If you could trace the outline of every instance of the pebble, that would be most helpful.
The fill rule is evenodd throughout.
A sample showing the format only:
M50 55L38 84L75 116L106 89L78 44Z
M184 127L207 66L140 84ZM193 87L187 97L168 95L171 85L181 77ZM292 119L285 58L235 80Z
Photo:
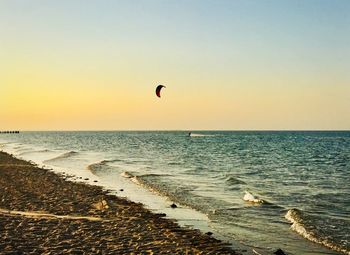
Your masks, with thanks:
M282 249L278 249L273 253L276 255L286 255L286 254Z

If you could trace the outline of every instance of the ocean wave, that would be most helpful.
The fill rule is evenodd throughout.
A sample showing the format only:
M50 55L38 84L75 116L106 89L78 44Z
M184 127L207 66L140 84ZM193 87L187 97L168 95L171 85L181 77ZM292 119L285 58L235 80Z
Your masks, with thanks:
M258 198L249 192L247 191L245 191L245 196L244 194L243 200L251 203L261 204L264 203L264 200Z
M103 161L99 161L101 162L93 163L87 166L87 170L88 170L94 174L96 174L100 169L101 171L101 167L105 165L105 162Z
M192 133L191 132L190 137L212 137L217 135L207 134L202 134L196 133Z
M199 196L192 193L196 186L188 185L182 185L182 184L167 178L161 178L165 175L161 174L148 174L137 176L127 173L126 174L131 181L156 194L165 197L178 205L185 206L201 212L207 215L211 211L214 209L210 199L208 198Z
M122 177L127 178L134 183L145 188L150 191L155 193L159 195L167 196L168 195L167 193L163 193L161 189L159 189L159 187L153 183L149 181L147 177L154 177L161 176L163 175L155 174L146 174L138 176L126 171L125 171L121 173L121 175Z
M172 176L171 174L159 174L152 173L148 174L145 174L137 176L142 179L149 178L157 177Z
M51 152L51 151L47 149L42 149L44 150L33 150L25 151L19 154L18 155L20 156L33 153L40 153Z
M171 161L167 163L168 165L172 166L176 165L174 166L179 165L180 165L183 163L179 161Z
M60 160L69 158L78 154L78 152L74 151L71 151L64 153L56 157L43 161L43 163L48 163L48 162Z
M121 173L121 176L125 178L131 178L136 179L132 181L139 183L137 184L142 184L149 183L149 179L158 178L156 177L173 176L169 174L158 174L152 173L140 175L136 176L129 172L125 171Z
M230 176L225 179L226 184L230 185L228 186L235 185L240 185L245 184L247 183L243 181L236 177Z
M94 175L98 175L102 173L106 174L107 173L112 170L112 169L116 167L112 165L109 165L109 163L119 162L121 160L101 160L101 161L93 163L87 166L87 170L88 170L94 174Z
M176 197L174 197L168 189L164 189L164 185L163 187L162 183L150 181L145 178L141 176L132 176L131 174L130 180L136 184L137 184L145 188L150 191L159 195L167 197L176 202L178 201L175 201Z
M312 227L305 224L305 217L306 217L303 212L297 209L291 209L286 213L285 218L292 223L291 228L294 231L298 233L298 234L311 241L322 245L338 252L340 252L347 255L350 255L350 250L343 247L331 241L325 237L317 235L316 231L312 230Z

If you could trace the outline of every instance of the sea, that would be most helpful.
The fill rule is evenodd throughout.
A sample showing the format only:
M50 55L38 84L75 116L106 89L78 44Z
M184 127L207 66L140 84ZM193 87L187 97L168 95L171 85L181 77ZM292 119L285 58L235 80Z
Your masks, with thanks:
M236 245L242 245L241 253L250 254L271 254L279 248L288 254L350 254L350 131L190 131L160 131L75 131L73 132L22 132L18 134L0 134L0 149L63 175L71 181L84 182L101 186L111 193L143 204L155 212L162 212L182 225L212 232L215 237ZM170 208L174 202L178 208Z

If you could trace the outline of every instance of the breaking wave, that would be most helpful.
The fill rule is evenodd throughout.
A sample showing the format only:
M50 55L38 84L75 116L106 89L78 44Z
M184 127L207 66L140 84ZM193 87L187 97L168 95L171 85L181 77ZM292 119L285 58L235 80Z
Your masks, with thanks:
M191 132L190 137L211 137L216 135L202 134L196 133L192 133Z
M330 237L326 235L326 236L319 235L316 228L311 226L305 223L311 220L307 220L307 216L301 211L297 209L291 209L286 213L285 218L292 223L291 228L294 231L298 233L298 234L311 241L322 245L338 252L340 252L347 255L350 255L350 250L347 248L334 242Z
M210 198L202 197L203 196L193 194L193 191L196 187L188 184L184 185L176 181L171 178L163 178L166 177L174 176L170 174L146 174L137 176L132 174L128 172L125 172L121 175L129 179L134 183L141 186L146 189L156 194L167 198L178 205L186 206L186 207L194 209L208 215L209 212L212 211L215 206Z
M87 166L87 170L91 171L94 175L98 174L98 172L102 170L102 169L109 161L106 160L102 160L102 161L94 163L91 164Z
M122 160L116 159L113 160L102 160L95 163L93 163L87 166L87 170L88 170L94 174L94 175L107 174L114 171L112 170L117 167L109 164L110 163L118 162Z
M71 151L64 153L58 156L51 159L50 159L43 161L43 163L47 163L53 161L62 160L60 159L65 159L69 158L78 154L78 152L74 151Z
M228 176L225 180L225 183L229 185L229 186L236 185L244 185L247 183L243 181L238 178L231 176L229 178Z
M261 204L264 203L264 200L258 198L249 192L247 191L245 191L245 195L243 196L243 200L251 203Z

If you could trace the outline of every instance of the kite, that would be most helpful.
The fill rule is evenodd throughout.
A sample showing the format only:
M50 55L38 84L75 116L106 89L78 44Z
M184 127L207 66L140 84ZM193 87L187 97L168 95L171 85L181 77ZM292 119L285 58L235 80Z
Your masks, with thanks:
M159 98L160 97L160 93L162 88L166 86L163 85L158 85L156 89L156 94Z

